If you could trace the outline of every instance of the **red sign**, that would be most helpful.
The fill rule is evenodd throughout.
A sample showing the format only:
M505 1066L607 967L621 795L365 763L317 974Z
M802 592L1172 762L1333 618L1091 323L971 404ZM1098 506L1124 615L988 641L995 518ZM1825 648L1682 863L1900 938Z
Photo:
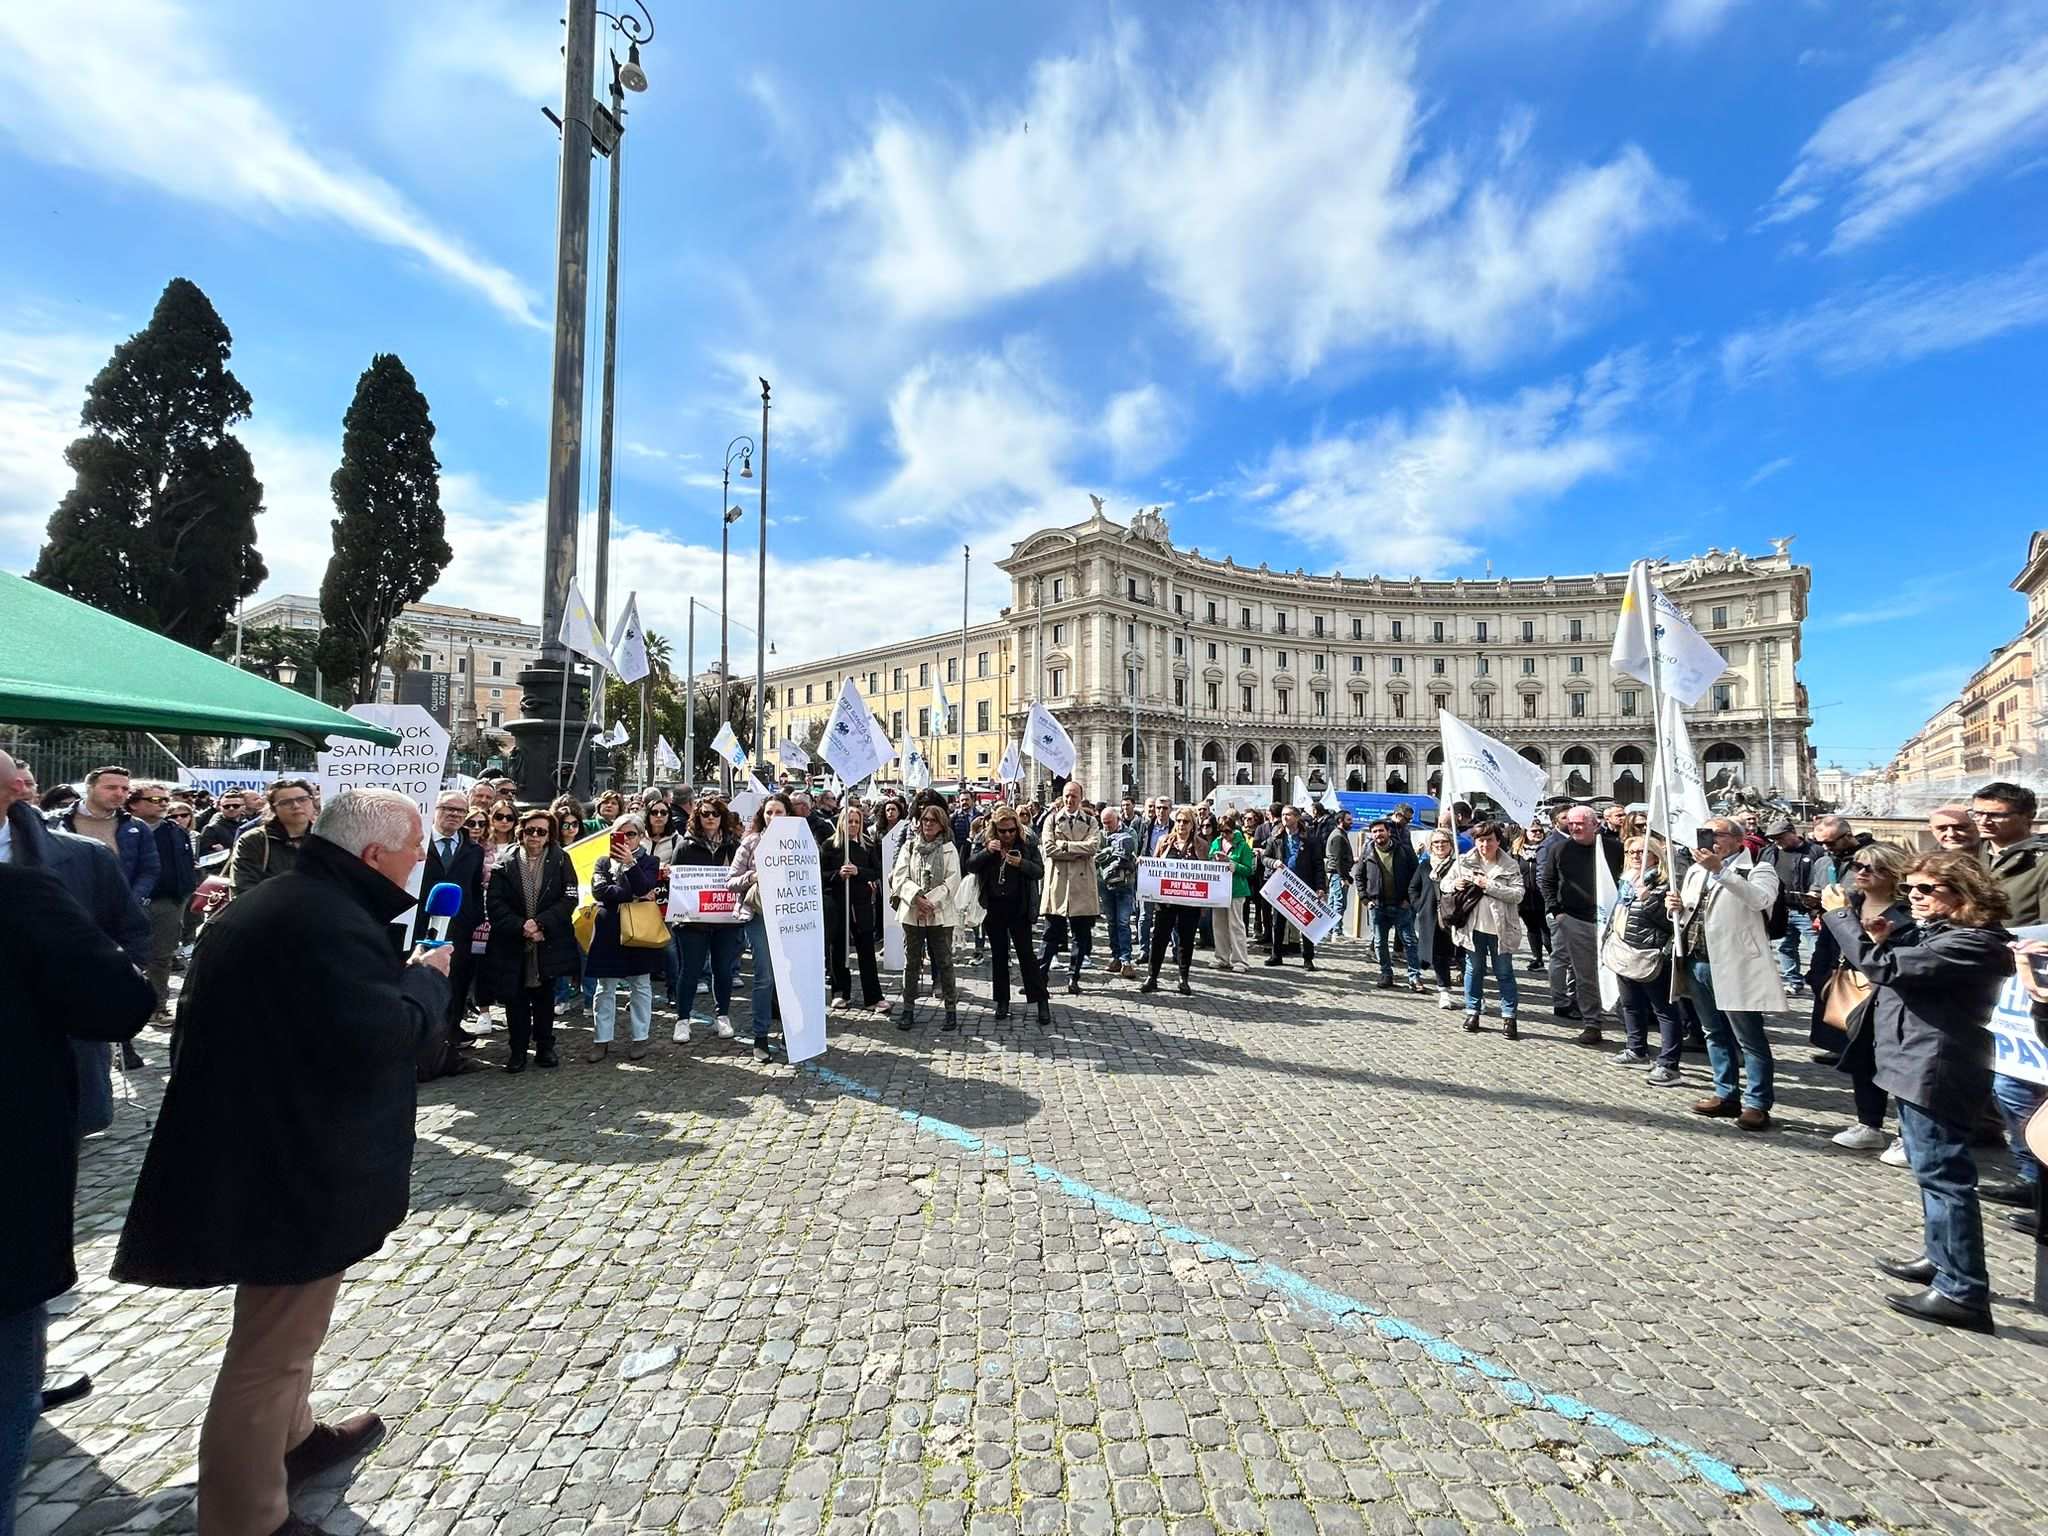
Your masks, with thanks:
M1162 900L1181 898L1200 900L1208 895L1213 882L1166 878L1162 878L1159 883Z

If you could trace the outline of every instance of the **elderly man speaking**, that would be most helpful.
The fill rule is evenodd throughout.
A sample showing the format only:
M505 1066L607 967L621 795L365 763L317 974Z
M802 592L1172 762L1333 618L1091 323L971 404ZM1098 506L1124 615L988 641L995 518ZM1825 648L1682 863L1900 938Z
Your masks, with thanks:
M394 943L392 921L414 904L405 886L422 856L420 814L399 792L366 788L337 797L318 817L291 870L256 887L209 923L189 967L173 1039L173 1071L114 1262L116 1280L176 1288L236 1287L233 1324L199 1440L198 1523L201 1536L290 1536L310 1530L289 1513L288 1487L357 1455L382 1433L377 1416L365 1413L333 1426L315 1424L309 1399L314 1366L346 1268L376 1252L407 1213L414 1133L416 1045L448 1008L448 948L418 948L407 961Z

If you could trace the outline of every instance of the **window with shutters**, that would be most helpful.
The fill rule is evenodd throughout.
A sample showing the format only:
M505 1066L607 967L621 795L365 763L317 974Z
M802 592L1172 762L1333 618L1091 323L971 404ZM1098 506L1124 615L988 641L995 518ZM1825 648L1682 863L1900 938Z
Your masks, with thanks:
M1056 698L1064 696L1065 690L1065 673L1063 668L1052 668L1049 673L1049 691L1051 696Z
M1586 702L1587 696L1581 692L1575 692L1569 695L1570 702L1569 713L1572 718L1583 718L1586 713Z
M989 701L983 700L976 703L976 722L975 729L979 732L988 732L991 727L991 706Z
M1537 714L1538 699L1533 693L1522 696L1522 714L1524 719L1535 719Z
M1241 708L1245 714L1249 715L1255 710L1254 693L1253 688L1249 686L1241 687Z
M919 709L917 734L922 737L931 734L931 710L927 707Z
M1396 694L1391 696L1391 709L1392 717L1396 719L1405 718L1405 695Z

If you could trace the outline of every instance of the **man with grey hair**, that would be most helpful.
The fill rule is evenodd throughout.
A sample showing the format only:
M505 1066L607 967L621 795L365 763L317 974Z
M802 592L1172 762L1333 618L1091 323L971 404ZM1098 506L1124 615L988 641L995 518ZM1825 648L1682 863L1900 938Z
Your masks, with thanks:
M1555 1015L1585 1026L1575 1040L1580 1044L1599 1045L1611 1016L1603 1009L1599 993L1598 940L1598 907L1600 884L1595 859L1605 859L1610 877L1619 876L1620 852L1617 840L1605 837L1591 807L1573 804L1556 819L1563 838L1539 866L1545 910L1550 915L1552 944L1548 966Z
M315 1423L309 1401L314 1367L345 1269L376 1252L407 1213L414 1132L416 1052L448 1008L449 949L420 946L407 960L394 940L393 921L415 904L406 886L422 857L421 820L411 801L394 790L357 789L324 807L291 868L253 888L209 923L190 964L173 1041L173 1070L114 1260L115 1279L176 1289L236 1285L233 1325L199 1439L197 1480L200 1530L242 1536L298 1531L288 1506L289 1488L361 1453L383 1433L381 1419L366 1412L330 1426Z

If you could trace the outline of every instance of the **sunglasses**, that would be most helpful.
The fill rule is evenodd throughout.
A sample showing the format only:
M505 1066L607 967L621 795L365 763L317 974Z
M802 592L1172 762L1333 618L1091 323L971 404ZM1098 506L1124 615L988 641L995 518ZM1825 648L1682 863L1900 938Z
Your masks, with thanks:
M140 796L135 798L142 803L159 804L169 804L169 796L158 795L156 796Z
M168 813L169 819L190 821L193 814L189 811L174 811Z
M553 835L550 828L538 826L520 828L520 836L525 837L549 837Z
M1901 883L1902 889L1915 896L1930 896L1937 892L1950 890L1946 884L1938 882L1905 881Z
M492 815L490 820L495 823L501 822L508 824L513 823L517 818L510 813L498 813Z

